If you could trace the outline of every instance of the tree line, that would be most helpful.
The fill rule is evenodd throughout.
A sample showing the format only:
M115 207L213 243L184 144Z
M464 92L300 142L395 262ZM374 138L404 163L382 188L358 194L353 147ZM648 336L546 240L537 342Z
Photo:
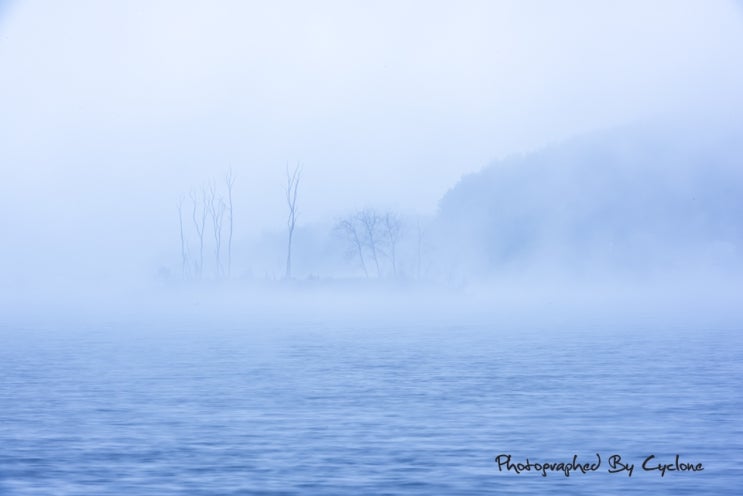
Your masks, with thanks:
M189 280L201 280L208 276L204 268L211 266L211 274L215 280L232 278L234 219L233 191L235 183L235 177L230 168L219 183L213 179L201 187L179 197L177 205L180 238L181 272L183 278ZM332 233L345 244L347 258L352 261L367 279L414 277L420 280L423 270L424 238L420 220L414 223L408 222L398 213L391 211L382 211L372 208L363 208L336 220ZM293 278L293 254L298 216L302 168L298 163L294 168L286 167L286 181L283 189L286 205L286 254L283 278L288 280ZM407 241L408 249L412 246L413 262L407 272L401 267L400 247L403 241ZM210 246L213 253L206 253ZM207 264L209 257L213 261Z

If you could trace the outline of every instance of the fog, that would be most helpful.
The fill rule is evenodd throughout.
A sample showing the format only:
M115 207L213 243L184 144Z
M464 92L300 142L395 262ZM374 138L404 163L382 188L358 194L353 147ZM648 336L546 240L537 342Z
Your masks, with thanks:
M387 319L391 321L488 320L504 327L739 327L743 252L743 125L743 7L735 1L579 2L232 2L0 2L0 300L3 323L205 322L286 319ZM295 224L288 249L287 173L298 174Z

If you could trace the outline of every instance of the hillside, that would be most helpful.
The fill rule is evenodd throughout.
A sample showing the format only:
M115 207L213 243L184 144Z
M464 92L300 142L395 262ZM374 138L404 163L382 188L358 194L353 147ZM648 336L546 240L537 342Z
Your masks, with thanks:
M437 225L438 238L451 270L482 274L534 269L566 271L617 270L643 272L662 270L727 270L740 265L743 253L743 136L739 126L680 126L645 125L626 127L587 135L531 153L494 162L479 172L465 177L441 199Z

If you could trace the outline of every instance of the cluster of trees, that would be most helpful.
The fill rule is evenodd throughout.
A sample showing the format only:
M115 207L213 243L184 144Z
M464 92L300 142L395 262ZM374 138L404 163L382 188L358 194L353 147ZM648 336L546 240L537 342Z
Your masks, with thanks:
M208 248L208 240L211 236L214 260L213 273L215 279L230 277L232 266L232 249L234 218L233 213L233 187L236 181L230 169L224 176L224 192L220 193L214 180L204 185L198 190L191 190L187 203L184 195L179 198L178 205L181 263L181 270L184 278L200 280L205 277L205 248Z
M357 262L363 271L366 278L370 278L370 268L377 279L389 276L396 278L402 277L403 273L400 261L400 247L405 237L411 231L400 215L391 211L381 212L371 208L365 208L351 214L339 220L334 229L346 242L349 256ZM415 258L413 270L416 278L420 279L423 244L423 232L420 226L420 221L415 224L415 233L414 246Z
M349 213L329 226L301 226L300 215L304 192L301 166L286 167L286 181L283 188L285 221L281 238L269 234L241 254L246 274L252 274L250 264L263 264L266 277L290 279L300 274L339 274L378 279L458 281L468 276L484 278L545 272L570 275L613 270L644 272L690 267L739 267L743 248L743 227L736 213L743 209L743 176L740 165L743 141L732 139L740 130L726 125L711 132L682 126L669 134L667 126L624 128L585 136L532 153L505 159L463 178L444 195L424 237L420 222L391 211L364 208ZM212 182L178 200L182 275L188 280L231 277L232 265L233 210L232 206L234 178L229 171L221 181ZM343 248L354 269L341 265Z
M177 206L179 221L181 264L181 272L184 279L202 280L205 276L205 246L211 233L214 259L213 270L214 279L230 278L232 271L232 250L234 227L233 188L236 181L231 169L225 174L223 183L224 187L223 193L219 192L214 179L197 190L192 190L189 194L189 203L184 196L179 197ZM287 225L288 233L287 253L285 271L285 279L292 278L292 246L298 211L297 205L299 186L302 173L301 168L298 164L292 171L287 165L286 175L287 179L285 190L288 213Z
M220 188L214 180L178 199L178 207L182 277L187 280L202 280L210 275L216 280L230 278L232 273L232 247L234 227L233 204L233 190L235 179L230 169L224 176ZM423 251L423 232L419 222L414 224L407 222L396 212L364 208L338 220L333 229L334 233L346 244L347 254L363 272L366 278L398 278L409 277L421 279ZM287 211L286 252L284 279L293 278L292 266L295 231L297 226L299 190L302 174L302 167L298 164L293 168L286 167L286 180L284 191Z

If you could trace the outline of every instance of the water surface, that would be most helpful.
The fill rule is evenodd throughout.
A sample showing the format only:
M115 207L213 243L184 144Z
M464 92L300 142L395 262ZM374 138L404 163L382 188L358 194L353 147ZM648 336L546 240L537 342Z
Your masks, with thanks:
M486 326L385 327L305 324L192 329L134 329L112 328L30 330L0 329L0 494L114 495L349 494L451 495L488 494L732 494L743 485L743 340L737 334L710 331L688 332L502 332ZM493 458L502 453L512 454L514 461L571 461L574 454L587 463L600 454L604 461L599 471L573 475L500 472ZM639 466L649 453L670 463L678 452L684 460L703 463L704 471L697 473L642 472ZM606 458L614 453L638 465L633 475L607 473Z

